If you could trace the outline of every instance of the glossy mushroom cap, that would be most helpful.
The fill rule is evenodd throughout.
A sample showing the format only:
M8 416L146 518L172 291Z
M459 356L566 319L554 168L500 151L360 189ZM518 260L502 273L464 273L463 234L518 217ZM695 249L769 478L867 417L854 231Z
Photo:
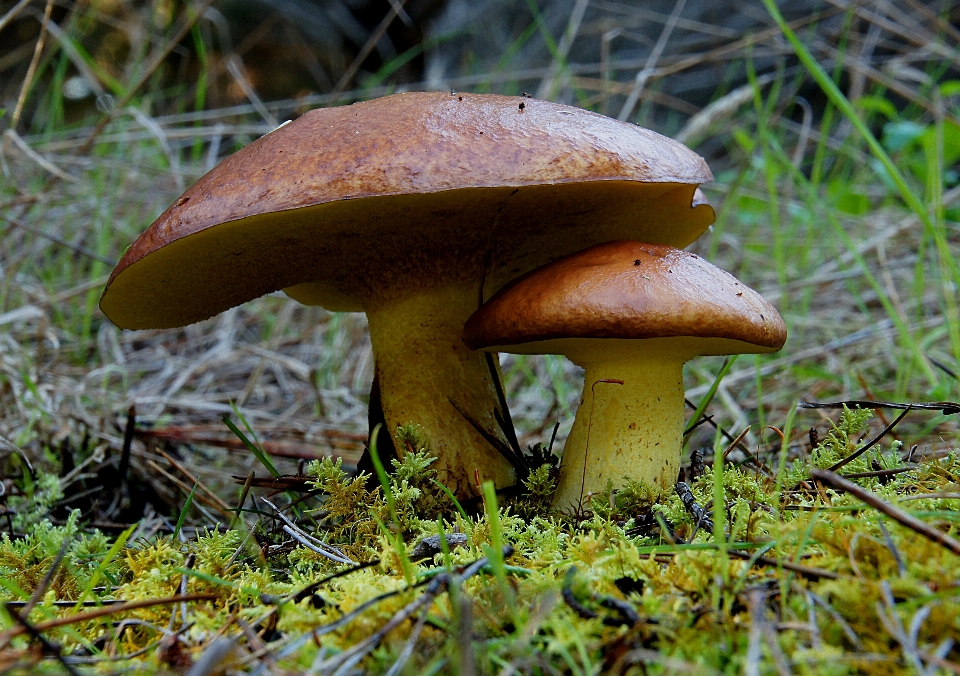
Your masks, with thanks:
M239 150L194 184L127 250L114 271L101 300L101 309L122 328L167 328L195 322L269 292L287 288L296 299L338 310L363 310L369 298L385 292L370 278L412 275L403 285L425 284L411 270L429 279L447 259L465 267L463 278L479 277L478 270L488 261L486 279L491 289L534 267L598 241L626 236L683 246L696 239L713 220L713 209L694 200L695 185L713 179L703 160L684 146L651 131L579 109L522 97L437 93L405 93L344 107L313 110Z
M545 345L551 341L591 338L638 339L681 337L704 339L696 343L697 355L776 351L782 347L786 339L786 328L777 310L755 291L695 254L668 246L621 240L597 245L522 276L499 291L468 319L464 329L464 341L470 348L539 354L554 353L557 346Z

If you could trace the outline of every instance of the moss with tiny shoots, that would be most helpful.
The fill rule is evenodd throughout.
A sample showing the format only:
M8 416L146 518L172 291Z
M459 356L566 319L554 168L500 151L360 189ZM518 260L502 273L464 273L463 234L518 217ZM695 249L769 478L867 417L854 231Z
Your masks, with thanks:
M361 565L343 565L312 548L277 537L265 514L257 530L207 530L178 542L166 535L129 541L117 552L114 538L79 531L75 512L63 527L41 520L26 538L0 538L0 576L7 599L23 601L37 588L65 540L69 541L63 563L29 617L36 628L83 610L61 600L132 602L194 594L201 598L123 611L124 630L117 629L118 613L43 631L70 656L134 655L163 642L165 628L180 632L183 650L158 649L141 653L139 668L158 671L180 660L196 659L213 634L243 635L245 625L260 635L278 669L332 673L350 660L371 673L385 672L401 661L405 672L458 673L457 663L471 653L479 673L499 673L508 664L525 673L674 673L681 668L702 673L740 673L750 659L762 674L786 663L799 673L886 674L956 662L960 648L960 598L956 593L960 571L957 556L921 534L879 514L850 495L810 485L809 469L837 462L861 445L870 413L845 409L833 431L822 439L807 460L797 459L784 469L784 490L777 495L775 473L729 462L718 472L708 470L676 493L658 498L639 481L592 495L577 514L550 511L556 472L547 463L530 472L521 494L492 516L490 500L471 515L437 485L428 443L421 437L398 434L409 451L391 465L388 502L382 485L370 488L370 476L347 474L339 460L323 459L308 466L309 485L322 493L320 509L288 512L306 534ZM895 443L872 450L851 463L908 471L856 479L862 487L952 533L960 513L960 454L906 463ZM15 604L4 615L10 667L25 663L31 638L13 635ZM496 541L507 547L502 565L490 545ZM110 662L91 659L97 672L111 672ZM30 661L30 669L56 669L51 663ZM245 669L234 655L234 670Z

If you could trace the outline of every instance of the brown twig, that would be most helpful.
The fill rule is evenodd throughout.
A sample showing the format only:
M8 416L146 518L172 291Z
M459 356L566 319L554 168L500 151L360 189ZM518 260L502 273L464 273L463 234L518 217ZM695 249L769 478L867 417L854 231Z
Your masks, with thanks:
M153 460L147 460L148 466L160 473L160 474L183 490L185 493L189 494L193 491L194 485L190 485L171 474ZM220 507L217 502L198 492L194 492L194 500L201 502L219 511L226 517L231 518L235 515L229 508L225 510Z
M253 628L250 624L240 617L236 617L236 622L240 627L244 634L247 640L247 644L253 654L258 655L258 659L262 665L267 667L267 671L277 668L276 660L270 652L266 643L263 639Z
M34 52L22 85L11 120L10 129L15 131L17 126L38 65L48 31L47 29L51 14L53 5L53 0L47 0L41 24L41 30L35 46Z
M955 554L960 555L960 541L955 539L889 503L872 492L862 488L856 484L847 480L831 471L816 469L812 469L811 477L836 489L850 494L891 518L921 535L941 545Z
M752 553L730 548L726 551L730 556L747 561L753 559L755 565L771 567L781 567L796 573L804 577L812 579L840 579L840 575L828 570L776 559L765 556L758 556L754 559ZM673 556L675 552L662 552L657 556ZM672 544L683 543L678 538Z
M960 403L946 401L913 403L908 404L882 401L860 400L849 400L847 401L818 403L802 401L798 403L798 408L811 409L841 409L845 406L849 408L912 410L920 410L939 411L944 415L952 415L960 412Z
M21 0L2 17L0 17L0 32L8 24L19 15L26 6L29 5L32 0Z
M195 431L190 427L178 428L142 429L136 431L136 436L142 438L150 438L186 444L202 444L230 450L247 452L246 447L241 440L234 438L228 438L221 434L203 431ZM317 451L307 445L293 442L261 441L260 446L268 455L295 459L318 460L331 457L331 453ZM343 433L324 435L331 439L341 438L351 441L358 441L365 440L366 436ZM353 444L348 448L356 448Z
M247 498L252 483L255 478L255 472L251 471L247 476L244 482L239 499L235 517L230 521L230 528L234 528L236 524L242 517L243 508Z
M275 491L296 492L312 492L309 478L292 475L282 475L278 477L253 477L250 481L249 486L259 488L268 488ZM249 477L231 475L237 484L246 485Z
M193 482L202 490L209 495L215 506L222 514L229 515L232 510L219 496L202 482L199 478L195 476L179 463L178 461L163 450L158 449L158 451L169 463L189 480Z
M887 477L916 470L917 466L911 466L909 467L904 467L871 471L865 472L844 474L840 476L849 479L877 477Z
M393 3L390 11L385 15L380 24L369 37L366 43L341 77L331 94L338 95L348 86L356 73L379 41L385 34L387 30L397 16L403 11L403 7L407 0L398 0Z
M101 262L107 265L114 266L116 261L80 245L72 243L61 237L55 234L47 232L22 221L0 210L0 217L12 225L72 250L82 255ZM103 284L98 280L97 287Z
M735 448L742 447L741 442L750 430L751 426L748 425L728 446L724 451L721 457L725 460L726 458ZM748 459L753 457L747 452Z
M42 631L87 621L114 614L143 608L182 602L213 600L219 599L217 595L206 593L170 597L159 599L152 599L137 601L133 601L124 604L112 605L108 607L72 615L47 621L32 626L38 631ZM26 629L22 627L11 627L0 634L0 645L6 644L10 638L27 633Z
M837 573L823 569L771 558L764 556L759 556L753 559L755 565L771 567L781 567L787 570L797 573L801 576L815 580L820 579L839 579L840 577ZM753 556L747 552L733 549L728 549L727 553L733 557L745 560L750 560Z
M57 608L97 607L104 606L121 604L127 602L122 599L101 599L97 600L87 600L83 601L71 600L46 601L44 605L48 605ZM28 602L26 601L9 601L5 604L8 608L15 609L22 609Z
M705 423L709 424L715 430L720 432L728 442L733 442L735 438L727 431L713 420L713 416L704 416L701 420ZM750 450L741 442L736 445L745 455L753 460ZM685 398L685 405L695 411L697 407L690 399ZM685 435L694 428L690 427L683 431ZM702 424L699 420L696 425Z

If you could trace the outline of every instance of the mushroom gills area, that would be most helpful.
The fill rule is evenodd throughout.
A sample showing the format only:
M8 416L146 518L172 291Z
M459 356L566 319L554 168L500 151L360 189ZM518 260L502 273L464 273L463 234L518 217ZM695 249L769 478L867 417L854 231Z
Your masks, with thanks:
M563 509L575 507L590 494L604 490L611 481L614 488L623 487L627 478L641 480L661 495L674 485L679 474L684 416L683 364L693 356L689 349L672 345L664 339L634 341L629 345L623 341L600 339L581 339L581 345L563 352L585 369L585 384L576 418L563 450L558 491L554 501L556 506Z
M468 350L461 338L463 324L477 305L476 285L464 285L424 289L367 308L371 340L380 385L383 411L390 433L396 442L397 426L409 423L420 424L432 445L440 480L461 498L477 495L475 471L481 481L492 480L498 488L511 485L515 479L512 466L463 418L465 413L491 433L499 433L492 408L497 402L496 391L484 353ZM395 443L402 457L406 449L399 443Z

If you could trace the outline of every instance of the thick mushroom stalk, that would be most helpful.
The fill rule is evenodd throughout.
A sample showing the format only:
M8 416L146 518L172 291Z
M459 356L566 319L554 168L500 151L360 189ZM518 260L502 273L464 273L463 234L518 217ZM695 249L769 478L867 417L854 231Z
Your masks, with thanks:
M628 477L643 481L660 494L675 483L679 469L684 415L682 365L694 356L768 352L778 350L786 340L786 329L777 311L756 292L696 255L671 247L624 240L601 244L570 255L525 275L506 286L468 319L463 337L470 347L524 354L563 354L585 368L585 384L580 406L564 449L556 505L561 508L577 507L587 495L611 486L620 488Z
M693 356L690 351L672 343L670 338L634 341L607 341L599 345L571 346L569 357L585 370L584 387L576 417L564 447L558 488L554 503L563 508L576 507L590 494L606 489L608 482L621 487L625 476L642 481L659 494L676 482L680 467L684 413L683 364Z
M563 509L577 507L609 485L621 488L626 477L644 482L656 495L669 492L677 480L681 462L685 411L683 365L697 356L753 353L768 350L742 341L718 338L673 337L632 340L555 340L551 348L585 369L584 386L575 420L564 446L558 487L553 504Z
M477 305L476 289L456 286L422 290L366 309L384 414L392 435L400 424L415 422L428 432L434 451L442 460L439 479L458 495L471 495L476 480L492 480L500 487L514 482L512 466L466 421L467 416L485 430L497 430L493 412L497 399L491 372L483 355L466 347L461 338L463 324Z

